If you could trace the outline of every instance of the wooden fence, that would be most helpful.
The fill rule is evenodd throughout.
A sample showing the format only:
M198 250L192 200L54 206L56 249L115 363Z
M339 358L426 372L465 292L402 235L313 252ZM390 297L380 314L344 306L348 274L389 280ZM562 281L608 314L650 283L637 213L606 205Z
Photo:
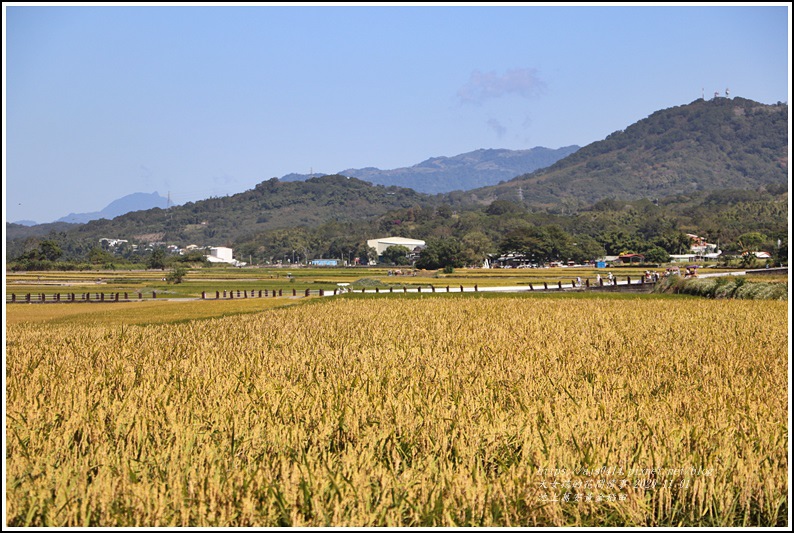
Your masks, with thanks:
M63 293L48 294L42 293L6 294L6 303L66 303L127 302L158 299L157 291L145 292L137 292ZM307 297L314 295L323 296L354 292L350 289L337 288L332 290L320 289L307 289L300 291L293 289L217 290L213 292L202 291L201 300L226 300L246 298L267 298L289 296L296 297L300 295ZM597 282L592 283L589 279L583 281L575 280L565 283L558 281L555 286L547 282L529 283L525 291L544 290L562 290L619 287L616 277L611 285L606 279L602 278ZM441 287L431 285L427 287L417 286L411 289L405 286L383 288L377 287L373 289L361 288L360 293L379 293L435 292L466 292L462 284L452 288L448 285ZM643 276L633 282L630 276L626 276L626 283L621 286L654 284ZM499 290L499 287L483 287L482 291ZM480 292L481 288L476 284L469 291Z

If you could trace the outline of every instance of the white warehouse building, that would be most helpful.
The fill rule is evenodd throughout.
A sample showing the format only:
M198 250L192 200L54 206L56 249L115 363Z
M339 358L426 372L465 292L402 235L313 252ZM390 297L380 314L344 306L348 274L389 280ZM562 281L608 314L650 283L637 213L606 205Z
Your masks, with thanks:
M403 246L412 252L418 247L424 247L426 243L422 240L399 237L386 237L384 238L367 240L367 246L376 250L378 257L382 255L389 246Z
M209 262L214 263L227 263L232 264L235 266L243 266L246 264L238 261L233 258L233 249L226 247L210 247L210 254L206 257Z

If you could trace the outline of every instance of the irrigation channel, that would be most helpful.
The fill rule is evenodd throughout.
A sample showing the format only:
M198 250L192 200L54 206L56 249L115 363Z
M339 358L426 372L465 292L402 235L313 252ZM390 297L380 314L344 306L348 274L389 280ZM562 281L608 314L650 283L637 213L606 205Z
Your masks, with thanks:
M106 293L102 292L69 293L43 294L45 293L6 294L6 303L67 303L126 302L157 299L165 301L222 300L248 298L301 297L317 296L326 297L352 293L374 294L425 293L463 293L492 292L507 293L557 291L651 292L656 282L647 280L644 276L627 276L622 279L615 277L611 283L605 278L601 278L600 283L593 283L588 279L580 283L575 281L550 283L546 282L538 282L517 286L478 286L449 285L437 286L433 285L409 287L382 287L353 289L350 284L340 283L337 289L304 289L221 290L210 292L203 292L201 298L170 298L154 291L144 293L135 291ZM788 273L788 267L754 270L701 274L696 277L703 278L726 276L743 276L749 274L773 274Z

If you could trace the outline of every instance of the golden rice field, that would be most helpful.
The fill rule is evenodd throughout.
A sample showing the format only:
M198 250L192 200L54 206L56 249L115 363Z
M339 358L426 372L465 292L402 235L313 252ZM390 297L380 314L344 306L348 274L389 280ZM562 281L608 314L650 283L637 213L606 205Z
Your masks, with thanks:
M6 323L6 513L10 526L718 526L788 526L787 302L656 298L592 299L510 297L486 298L457 296L340 298L257 313L168 324L133 325L20 321Z

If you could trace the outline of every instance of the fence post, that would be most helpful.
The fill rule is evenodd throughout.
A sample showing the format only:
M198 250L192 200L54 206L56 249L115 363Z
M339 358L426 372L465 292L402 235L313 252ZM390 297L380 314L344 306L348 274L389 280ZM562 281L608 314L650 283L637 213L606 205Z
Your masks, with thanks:
M431 292L435 293L436 291L435 292L435 288L431 283Z
M142 292L138 292L138 298L141 299L143 298Z
M292 295L295 296L297 295L297 292L295 288L293 288L292 291Z
M558 287L561 291L562 287L562 283L561 280L559 281L558 282Z
M155 299L156 299L157 296L156 291L152 291L152 298Z
M403 289L404 293L407 293L407 287L403 286Z
M533 287L532 283L529 283L529 287L530 291L534 291L534 287Z
M61 294L59 293L58 293L54 296L56 297L56 301L59 302L60 302L61 298Z
M379 294L379 289L377 286L375 289L376 294Z
M603 286L604 283L603 278L599 278L599 285L602 286Z
M393 287L389 287L389 292L392 293L393 293Z
M460 292L463 293L464 291L464 289L462 285L460 285Z
M631 284L631 280L630 276L627 276L627 285L630 285Z
M319 296L324 296L324 291L323 289L319 289Z
M202 299L206 299L206 292L204 291L202 291Z
M333 291L333 295L335 296L337 295L337 291L336 287Z
M119 300L119 293L117 293L119 292L115 293L115 301L118 302Z
M417 292L420 293L421 293L421 286L418 286L417 288Z
M478 286L479 285L475 284L474 289L475 292L478 292Z
M16 296L17 295L13 294L12 293L11 298L12 303L15 302L16 302Z
M100 301L104 302L105 298L105 294L103 293L101 293L100 297Z
M588 289L590 286L590 282L588 277L585 281L585 284Z
M310 296L310 289L308 288L306 289L305 290L305 295L306 297Z
M282 292L283 289L279 289L279 293L278 294L280 298L283 295Z
M548 290L546 289L548 289L548 285L547 282L544 281L543 283L544 287L544 289Z
M446 287L446 292L448 293L450 292L450 288L448 284Z

